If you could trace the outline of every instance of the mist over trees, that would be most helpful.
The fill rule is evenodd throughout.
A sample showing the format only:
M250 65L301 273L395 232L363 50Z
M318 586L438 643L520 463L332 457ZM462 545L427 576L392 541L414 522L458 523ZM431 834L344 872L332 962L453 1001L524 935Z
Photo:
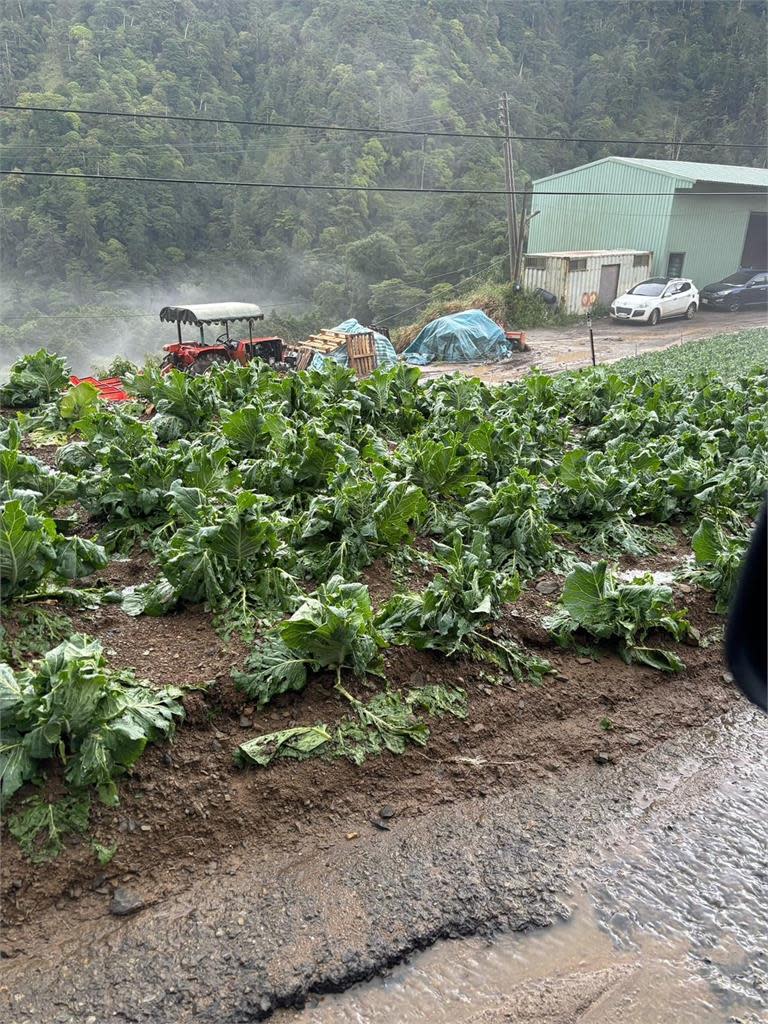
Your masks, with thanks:
M449 131L498 132L498 95L508 90L514 134L638 139L624 148L597 142L516 141L517 183L610 154L742 163L758 162L756 151L648 146L641 139L708 140L731 144L765 141L765 2L630 2L391 0L21 0L1 6L0 89L4 103ZM183 186L18 177L1 179L0 257L4 291L0 343L26 348L39 327L34 314L137 308L136 293L155 303L182 298L245 298L277 305L285 316L304 315L327 324L351 314L363 319L390 317L470 278L503 276L506 241L503 196L451 196ZM354 134L108 118L88 115L1 112L2 168L134 175L425 188L501 189L504 181L501 147L497 140Z

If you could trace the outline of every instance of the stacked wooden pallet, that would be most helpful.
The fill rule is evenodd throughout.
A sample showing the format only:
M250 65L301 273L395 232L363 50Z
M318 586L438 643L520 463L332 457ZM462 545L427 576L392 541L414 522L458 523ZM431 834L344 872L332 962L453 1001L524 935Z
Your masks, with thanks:
M358 377L364 377L371 373L377 366L377 357L373 333L348 335L347 350L350 366L355 372Z
M298 360L296 366L297 370L307 369L316 353L326 355L336 350L342 346L346 346L350 366L360 378L367 375L377 366L377 358L373 333L369 332L362 334L348 334L336 331L324 330L312 335L298 347Z
M325 354L334 351L342 345L346 344L350 336L342 332L338 332L329 330L322 330L317 334L311 335L307 341L303 343L303 347L311 348L315 351Z

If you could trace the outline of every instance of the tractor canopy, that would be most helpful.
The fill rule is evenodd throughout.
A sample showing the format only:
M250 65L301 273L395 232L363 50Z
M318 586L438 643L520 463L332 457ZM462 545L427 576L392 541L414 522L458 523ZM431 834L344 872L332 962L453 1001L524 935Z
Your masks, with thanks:
M196 326L219 323L225 324L240 320L263 320L265 315L260 307L256 304L237 302L198 304L186 307L176 306L167 306L162 308L160 312L160 321L165 322L173 322L179 324L191 324Z

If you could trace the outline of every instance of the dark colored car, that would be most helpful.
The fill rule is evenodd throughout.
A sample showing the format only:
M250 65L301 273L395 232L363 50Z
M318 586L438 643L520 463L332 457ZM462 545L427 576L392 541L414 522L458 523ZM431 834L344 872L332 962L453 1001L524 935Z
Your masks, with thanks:
M724 309L734 312L744 308L758 306L768 306L768 271L751 269L737 271L719 282L706 285L700 292L701 303L706 307Z

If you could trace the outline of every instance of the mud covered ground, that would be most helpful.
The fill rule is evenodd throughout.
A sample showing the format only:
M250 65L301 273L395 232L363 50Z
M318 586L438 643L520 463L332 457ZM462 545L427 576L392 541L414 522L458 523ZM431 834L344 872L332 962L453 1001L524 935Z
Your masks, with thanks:
M510 682L482 665L399 648L387 653L386 675L392 687L439 682L465 686L471 699L468 720L432 719L429 746L369 759L361 768L344 761L278 761L268 769L239 769L231 758L236 745L258 732L336 719L344 712L329 677L316 677L302 694L283 696L258 714L229 678L248 653L241 641L223 641L203 611L189 610L157 618L130 618L114 605L71 614L72 627L100 638L112 665L130 667L153 683L202 684L185 698L187 717L171 745L151 747L122 785L119 808L93 807L93 836L104 845L118 844L113 861L100 868L86 840L71 839L59 859L41 868L26 861L13 841L4 841L2 876L4 982L14 1019L36 1019L44 992L60 1007L55 1021L94 1019L217 1020L258 1020L278 1005L299 1005L309 992L343 987L445 934L464 934L500 924L516 927L546 922L563 909L554 879L561 856L572 852L566 831L550 836L552 792L567 793L568 808L591 819L571 781L583 773L604 772L729 709L737 699L716 643L679 649L688 668L675 677L625 663L608 652L592 658L555 647L540 623L558 597L563 578L547 574L532 585L492 629L550 660L554 671L539 685ZM677 583L676 596L705 640L716 638L722 622L707 593ZM143 581L151 571L146 555L110 563L98 578L116 587ZM390 568L378 562L364 574L376 604L386 600L395 585ZM679 563L682 547L643 561L643 568L666 571ZM212 944L231 976L220 992L208 967ZM139 1007L147 958L152 957L151 1013ZM113 917L116 890L140 907L130 918ZM93 972L87 993L77 993L74 978L88 963ZM136 977L120 998L113 991L120 971ZM368 941L372 920L386 927L373 945ZM411 585L424 585L428 576L416 565ZM365 684L349 678L349 689L365 697ZM502 801L490 817L483 808Z
M765 310L758 309L731 313L716 311L699 311L693 321L682 319L666 320L655 326L622 323L603 318L595 320L593 325L596 361L601 365L719 334L766 326L768 315ZM435 364L422 369L425 378L457 372L479 377L490 383L519 379L534 367L549 373L577 369L591 365L591 351L586 323L581 323L570 327L534 328L525 333L530 351L518 354L503 362L470 364Z

